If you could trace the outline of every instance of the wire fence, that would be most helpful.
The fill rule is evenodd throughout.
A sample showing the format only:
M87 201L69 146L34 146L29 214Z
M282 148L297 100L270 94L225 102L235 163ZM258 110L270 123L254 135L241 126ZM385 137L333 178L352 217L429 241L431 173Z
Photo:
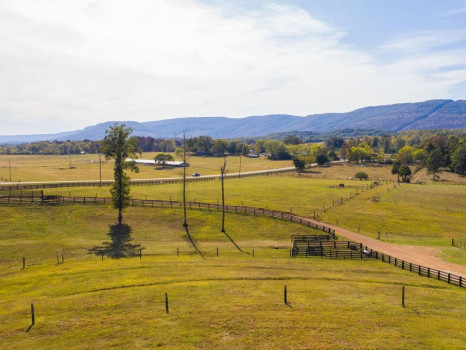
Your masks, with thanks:
M19 190L43 189L52 188L81 187L112 186L115 180L89 180L87 181L48 182L46 183L24 183L4 184L0 185L0 191ZM267 176L287 172L292 172L297 171L293 168L281 168L279 169L273 169L254 172L247 172L239 174L226 174L224 179L232 179L248 177L263 176ZM131 185L140 186L153 186L171 184L175 184L183 182L183 178L175 178L171 179L134 179L130 180ZM214 181L220 179L220 175L207 175L209 176L193 177L187 177L185 182L199 182Z

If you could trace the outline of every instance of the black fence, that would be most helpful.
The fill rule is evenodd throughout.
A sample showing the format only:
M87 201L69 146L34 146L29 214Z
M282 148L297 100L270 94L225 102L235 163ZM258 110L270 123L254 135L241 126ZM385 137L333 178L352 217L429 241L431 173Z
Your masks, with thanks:
M386 254L375 251L372 251L376 258L382 261L400 268L416 273L420 276L424 276L430 278L432 278L452 284L461 287L466 288L466 284L462 276L460 276L439 270L407 262L401 259L396 258Z
M452 238L452 246L465 250L466 250L466 240L460 240Z
M77 197L53 196L11 196L0 197L0 205L29 204L38 204L85 205L107 205L111 204L111 198L101 197ZM290 212L286 212L246 206L229 205L225 205L225 211L232 213L240 213L258 215L285 220L291 222L300 224L304 226L325 232L325 236L329 235L335 238L335 230L323 225L317 224L310 219L305 218L295 215ZM179 201L173 201L145 199L130 199L130 205L134 207L144 207L181 208L183 203ZM212 211L221 211L223 206L219 204L196 202L188 201L186 204L187 208L194 209Z
M375 259L375 258L368 248L359 243L348 241L325 240L325 236L323 240L310 238L310 240L305 239L301 239L301 236L293 236L293 241L292 256L295 257L303 256L301 257L317 256L322 258L339 259L359 259L357 260Z
M340 241L332 240L328 241L322 240L320 241L312 239L308 240L300 240L298 236L292 236L298 238L293 240L292 257L305 256L305 257L314 256L318 256L323 258L342 259L377 259L389 264L428 278L432 278L443 281L466 289L466 284L462 276L405 261L387 254L373 250L366 246L359 243L348 241Z

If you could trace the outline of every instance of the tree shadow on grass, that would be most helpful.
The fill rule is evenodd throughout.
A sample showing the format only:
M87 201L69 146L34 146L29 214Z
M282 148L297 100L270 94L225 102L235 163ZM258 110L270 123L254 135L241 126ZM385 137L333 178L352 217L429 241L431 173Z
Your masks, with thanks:
M228 238L231 242L239 251L244 253L240 247L226 231L221 232ZM250 253L245 252L248 254Z
M110 229L107 235L111 238L111 242L103 242L101 246L96 246L90 249L89 250L89 254L94 254L99 256L104 255L109 257L115 259L126 257L130 257L139 255L140 250L144 248L139 244L133 244L130 242L134 239L130 237L132 230L130 226L125 224L113 224L115 225L110 225Z

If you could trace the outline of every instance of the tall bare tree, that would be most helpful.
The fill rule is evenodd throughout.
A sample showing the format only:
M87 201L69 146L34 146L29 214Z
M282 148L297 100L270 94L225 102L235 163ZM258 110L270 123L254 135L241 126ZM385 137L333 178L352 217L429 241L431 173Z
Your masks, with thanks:
M221 179L221 183L222 203L222 225L221 232L225 232L225 206L224 187L224 179L226 172L226 168L227 160L225 156L223 165L224 166L220 167Z
M185 131L183 134L183 150L182 154L183 170L183 210L184 218L183 225L186 229L188 227L187 218L186 197L186 176L187 158L188 160L187 154L186 133Z

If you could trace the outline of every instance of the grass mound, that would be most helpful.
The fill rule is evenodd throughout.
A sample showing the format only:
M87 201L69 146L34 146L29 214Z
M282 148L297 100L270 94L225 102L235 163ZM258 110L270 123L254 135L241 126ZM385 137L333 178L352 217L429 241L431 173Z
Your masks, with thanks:
M119 235L111 229L116 220L115 212L102 207L0 207L0 213L4 219L0 224L0 337L4 348L135 348L200 349L227 348L231 349L262 348L294 349L301 348L387 348L394 349L417 348L439 348L460 349L466 341L464 316L466 309L464 290L391 267L378 261L336 261L316 259L293 259L289 257L290 235L312 233L311 229L274 219L239 215L227 215L226 231L245 252L255 251L255 255L239 252L220 231L220 213L189 211L190 231L206 257L196 255L184 236L180 211L143 208L126 210L125 223L130 228ZM107 247L113 243L117 248L144 248L142 257L117 258L105 255L103 260L92 251L92 247ZM36 324L30 328L30 302L35 304ZM401 285L406 285L406 308L401 307ZM289 306L283 303L283 289L287 285ZM56 255L64 252L66 262L57 264ZM169 315L165 311L165 292L169 299ZM21 259L25 255L28 267L22 270Z

